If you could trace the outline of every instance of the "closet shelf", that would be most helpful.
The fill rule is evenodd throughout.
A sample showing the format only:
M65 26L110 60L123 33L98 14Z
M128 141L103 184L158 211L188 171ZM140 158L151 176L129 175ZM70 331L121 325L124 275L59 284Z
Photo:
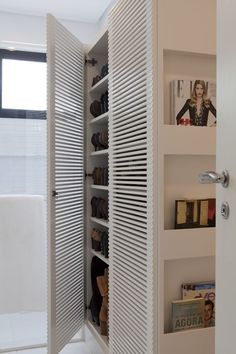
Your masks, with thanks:
M209 228L180 229L176 230L165 230L161 238L161 248L163 251L163 256L164 260L179 259L189 258L196 257L204 257L215 256L215 228L211 227Z
M96 340L99 344L103 350L103 352L104 354L108 354L109 352L109 344L108 340L106 336L102 336L100 333L100 327L95 324L96 323L92 321L90 312L88 310L87 312L87 326L91 332L94 336Z
M90 123L91 124L100 124L107 123L108 121L109 116L109 112L105 112L105 113L97 117L92 119Z
M106 190L107 192L109 187L108 186L100 185L91 185L89 186L93 189L102 190Z
M93 222L106 227L109 228L109 222L103 219L96 218L94 217L90 217L90 220Z
M104 255L101 254L101 252L96 251L92 249L91 248L91 253L99 258L105 263L109 265L109 258L105 258Z
M162 335L162 351L165 353L172 353L175 347L175 354L190 353L194 354L203 353L211 353L213 349L212 350L212 346L214 342L215 332L215 327L210 327L208 328L197 329L191 330L187 330L178 332L170 333Z
M108 149L104 149L104 150L95 151L91 153L91 156L97 156L108 155L109 151Z
M161 129L160 133L161 145L161 149L163 152L163 154L170 155L216 155L216 131L215 127L197 127L195 126L187 127L171 125L164 125Z
M99 81L93 86L92 86L90 90L90 94L101 93L101 94L105 92L107 89L108 91L108 80L109 74L108 74Z

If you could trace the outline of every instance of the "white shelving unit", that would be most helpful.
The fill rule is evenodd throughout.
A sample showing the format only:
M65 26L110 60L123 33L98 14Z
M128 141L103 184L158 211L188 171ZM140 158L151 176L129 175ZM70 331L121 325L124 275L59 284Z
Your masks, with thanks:
M87 132L86 145L87 153L86 170L90 175L95 167L108 167L108 163L109 149L95 151L91 141L92 134L98 132L102 129L108 129L109 112L106 112L95 118L90 113L90 105L95 100L100 101L103 93L108 90L108 83L109 75L107 75L96 84L92 86L93 77L100 75L102 66L108 63L108 32L106 31L98 40L88 53L88 58L94 58L98 63L93 66L88 66L87 69L87 122ZM91 206L90 202L92 197L94 196L108 199L109 193L109 187L102 185L95 185L91 177L86 178L87 224L87 277L88 281L87 300L87 304L89 304L92 296L92 288L90 282L90 267L92 258L95 256L102 260L109 267L109 259L104 257L101 252L97 252L91 248L91 243L90 234L92 229L95 228L109 233L109 221L91 216ZM87 316L88 320L87 321L88 326L94 335L96 339L105 353L109 353L109 345L107 337L100 334L100 327L95 324L91 319L91 314L88 310Z
M188 4L188 9L184 9L183 2L178 0L174 3L170 0L160 0L158 10L158 79L158 131L157 135L158 143L158 226L158 265L159 269L158 282L158 353L165 354L173 353L178 354L214 354L214 328L206 328L176 332L172 333L171 312L171 301L181 300L181 283L186 282L192 282L212 280L215 276L215 228L174 229L174 219L175 199L197 199L215 197L215 186L199 185L197 178L198 174L205 170L215 170L216 138L216 127L188 127L171 125L171 81L178 79L206 79L214 82L216 78L216 60L214 43L215 39L214 16L211 17L209 24L212 31L208 31L206 40L203 28L199 31L191 26L190 34L186 29L186 19L191 8L198 12L192 0ZM206 7L214 13L214 7L213 2ZM204 47L205 40L209 43L209 48ZM179 25L185 23L185 26Z

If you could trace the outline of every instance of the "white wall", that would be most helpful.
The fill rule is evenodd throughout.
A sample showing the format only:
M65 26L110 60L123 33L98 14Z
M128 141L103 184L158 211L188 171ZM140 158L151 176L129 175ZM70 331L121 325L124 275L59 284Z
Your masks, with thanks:
M167 49L214 54L216 53L216 0L159 0L159 27L161 31L159 39L163 48Z
M41 17L17 14L13 14L4 12L0 12L0 48L6 48L10 45L14 45L17 49L22 50L42 51L42 49L46 50L46 18ZM64 25L76 36L85 44L90 44L94 42L97 36L98 28L98 24L87 23L83 22L77 22L61 20L60 22Z
M0 282L1 286L0 299L0 314L5 313L16 313L24 311L46 311L46 249L44 200L41 196L15 195L0 195Z
M0 234L0 248L1 252L0 263L0 279L2 285L0 299L0 313L7 313L25 311L46 311L46 231L46 221L45 217L46 207L46 124L46 120L10 119L0 118ZM28 195L40 195L43 197L34 197Z
M0 118L0 195L5 194L31 194L46 195L46 120L18 119Z

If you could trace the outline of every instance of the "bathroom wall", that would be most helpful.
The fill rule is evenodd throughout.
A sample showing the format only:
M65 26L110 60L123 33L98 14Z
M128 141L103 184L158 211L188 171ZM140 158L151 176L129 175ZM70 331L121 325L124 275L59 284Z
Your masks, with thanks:
M46 285L46 253L45 206L42 196L24 195L15 195L0 195L0 282L1 286L0 297L0 314L39 311L41 312L46 311L46 300L47 296Z
M46 120L10 119L0 118L0 234L1 253L0 262L0 278L1 282L0 305L0 314L27 311L46 311L46 194L47 190L46 177Z
M46 120L16 119L1 118L0 123L0 195L5 194L29 194L46 195Z

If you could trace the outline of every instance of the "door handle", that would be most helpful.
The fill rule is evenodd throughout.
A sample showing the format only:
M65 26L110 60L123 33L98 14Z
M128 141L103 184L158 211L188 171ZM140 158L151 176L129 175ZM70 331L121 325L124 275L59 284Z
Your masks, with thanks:
M224 188L228 187L229 183L229 174L227 170L225 170L220 174L219 174L213 171L205 171L199 174L198 179L199 182L203 184L220 183L221 183Z

